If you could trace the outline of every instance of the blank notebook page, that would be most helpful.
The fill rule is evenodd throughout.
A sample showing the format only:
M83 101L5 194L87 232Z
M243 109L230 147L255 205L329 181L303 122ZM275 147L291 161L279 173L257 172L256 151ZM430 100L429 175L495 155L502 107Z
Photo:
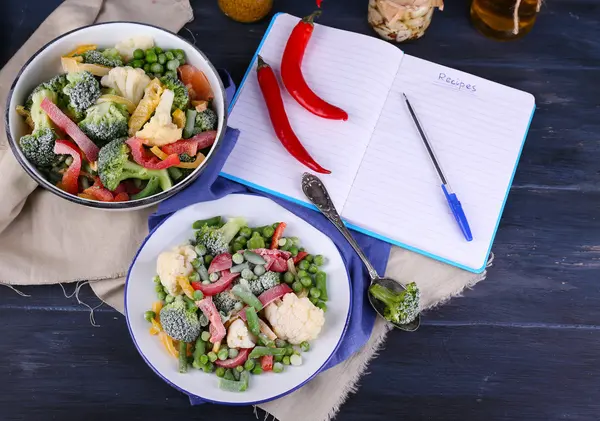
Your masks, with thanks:
M471 270L480 271L484 268L534 108L534 98L529 94L455 70L405 55L386 102L342 213L346 221L400 244L429 254ZM408 111L402 96L403 91L407 95L433 146L449 183L461 202L473 234L472 243L465 240L449 208L441 189L441 184Z
M320 176L326 184L336 205L340 210L346 201L355 177L384 105L389 90L393 83L403 56L402 52L393 46L365 36L315 24L315 30L305 56L303 70L307 82L318 95L348 112L350 118L347 122L327 120L314 115L300 106L281 85L282 95L291 124L304 146L319 164L332 171L331 175ZM274 133L256 75L256 60L254 60L237 98L228 122L231 127L242 129L236 146L222 169L226 176L276 192L301 201L307 201L301 189L301 174L309 169L297 161L284 149ZM279 14L275 20L260 50L261 56L275 71L278 76L282 56L289 35L300 19L286 14Z

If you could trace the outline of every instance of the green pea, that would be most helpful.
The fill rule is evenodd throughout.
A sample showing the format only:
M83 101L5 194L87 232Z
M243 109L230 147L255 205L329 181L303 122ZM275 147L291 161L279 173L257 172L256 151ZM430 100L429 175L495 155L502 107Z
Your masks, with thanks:
M307 262L304 258L298 265L299 269L304 270L308 270L308 269L310 266L309 262Z
M191 264L194 269L198 269L202 264L202 259L200 258L194 258L196 259L192 260Z
M234 376L232 371L231 369L227 369L225 372L224 377L222 378L229 380L234 380Z
M272 224L273 229L275 229L279 226L279 222L275 222L277 223Z
M235 242L232 248L234 252L238 252L238 251L246 249L245 248L245 244L240 242Z
M167 61L166 66L167 69L169 70L176 71L180 64L178 60L174 59L175 60L171 60Z
M293 255L291 256L295 257L297 256L299 251L297 247L295 246L291 246L293 247L290 247L289 252Z
M286 355L286 356L283 357L282 361L284 365L290 365L290 357Z
M177 73L178 72L174 71L169 70L165 72L165 76L168 76L176 79L178 78Z
M163 292L159 292L158 294L157 292L157 298L162 301L163 300L165 300L166 296L167 295Z
M252 234L252 230L248 227L243 227L240 231L239 235L246 238L250 238Z
M219 360L225 361L224 360L228 359L228 350L224 348L221 348L218 353L217 355Z
M131 63L131 67L136 68L143 68L144 64L145 64L143 60L137 59L132 62Z
M308 352L310 349L310 345L307 341L303 341L300 345L300 349L304 352Z
M275 344L277 348L284 348L288 345L286 341L278 338L275 340Z
M255 367L255 363L256 364L254 359L248 359L244 364L244 368L248 371L253 371L251 370Z
M319 308L325 312L327 311L327 307L326 303L325 303L321 301L320 301L315 305Z
M234 348L230 348L228 351L228 356L229 358L233 358L237 357L239 352L238 350Z
M159 75L164 71L163 65L162 65L159 63L153 63L151 67L151 71Z
M263 373L263 371L261 367L260 366L256 366L252 371L252 374L259 375Z
M324 263L324 257L321 255L316 255L314 258L314 264L317 266L322 266Z
M274 229L272 227L268 226L264 228L262 234L264 237L268 237L268 238L272 237L274 233Z
M208 359L212 362L214 362L218 359L218 355L215 352L211 351L207 354Z
M235 370L240 373L244 371L244 369L243 365L240 365L236 367Z
M146 311L144 314L144 316L145 320L149 322L156 317L156 313L153 311Z
M307 288L312 286L312 279L309 277L304 277L299 279L302 285L303 286Z
M185 59L185 53L180 49L175 49L177 50L173 50L174 55L178 60L182 60Z
M214 364L210 362L208 362L208 363L204 365L203 370L206 373L212 373L214 369Z
M293 282L292 287L292 288L295 293L299 293L302 291L303 287L301 282L295 281L297 282Z
M157 284L156 286L155 284L155 290L157 293L164 292L163 286L161 284Z
M320 298L321 294L321 291L318 289L313 287L313 288L310 289L310 296L317 299Z
M290 284L292 284L293 283L295 279L294 275L290 272L286 272L283 277L285 283Z
M319 300L318 298L312 296L310 298L309 296L309 300L312 301L310 302L316 306L318 304Z
M172 51L166 51L165 54L167 60L173 60L175 57Z
M273 372L276 373L281 373L284 371L284 367L282 363L280 362L275 362L275 363L273 366Z
M151 64L149 63L145 63L143 67L143 70L147 73L151 72L150 71L150 68Z
M198 272L192 272L192 273L188 278L190 282L196 282L200 281L200 274L199 276Z
M156 53L152 50L146 50L146 54L145 58L147 63L152 63L150 64L157 62L158 59Z
M225 374L225 368L221 367L217 367L215 374L219 377L223 377Z
M163 65L165 64L167 60L165 54L159 54L158 57L158 64L159 62L162 66Z
M156 284L160 284L161 282L160 277L157 275L153 277L153 282Z
M199 357L199 362L203 365L207 364L209 361L209 357L205 354L204 354Z
M232 261L234 265L242 264L244 261L245 260L243 254L239 253L235 253L232 257Z
M310 263L312 263L314 258L314 256L310 254L306 255L308 256L305 256L304 260L305 260Z
M303 270L299 270L297 273L298 277L300 278L304 277L308 277L310 276L307 271Z
M144 58L145 56L145 52L141 49L136 49L133 53L133 58L137 60L140 60Z
M254 269L254 274L258 276L262 276L266 271L265 267L261 265L256 265Z
M283 356L282 355L278 355L274 357L274 361L277 362L282 362L283 358Z
M196 290L193 295L194 299L194 300L198 301L203 299L204 298L204 294L200 290Z
M315 274L315 281L318 282L325 282L327 277L325 272L320 271Z
M311 264L309 267L308 272L312 274L315 274L320 271L319 270L318 266L314 265L316 264Z
M163 51L163 49L157 46L155 46L154 49L155 53L158 54L162 53Z
M206 255L205 257L204 255L204 262L206 265L210 265L211 261L212 263L213 258L214 257L210 255Z
M294 353L294 349L291 345L286 348L286 355L289 356L293 355Z
M172 303L175 299L175 297L174 296L169 294L169 295L166 296L165 301L167 304Z

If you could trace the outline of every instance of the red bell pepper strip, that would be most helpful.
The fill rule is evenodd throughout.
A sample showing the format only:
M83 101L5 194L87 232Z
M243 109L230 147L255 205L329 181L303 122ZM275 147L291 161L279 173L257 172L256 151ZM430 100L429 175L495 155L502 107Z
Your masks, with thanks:
M113 192L116 195L120 193L125 193L127 190L126 186L124 182L121 182Z
M305 258L309 253L304 251L300 251L297 255L293 260L294 264L297 264Z
M129 179L130 180L126 180L121 184L124 184L126 189L126 194L127 192L130 196L136 194L143 190L142 188L137 188L133 180Z
M260 300L264 307L268 306L269 304L278 299L289 293L291 293L294 291L286 284L280 284L262 293L258 298Z
M232 258L231 254L227 253L223 253L214 257L208 269L208 273L211 274L215 272L218 272L230 269L233 265Z
M221 360L216 360L214 364L221 367L226 368L234 368L241 365L245 363L248 358L249 352L250 354L250 349L240 349L237 357L231 359Z
M200 290L206 296L212 296L217 294L225 290L232 284L233 280L240 276L240 273L230 273L228 269L221 272L221 277L217 282L205 285L200 282L192 282L191 285L195 290Z
M112 193L107 189L103 185L99 177L96 176L94 185L83 191L83 193L93 196L96 200L105 202L109 202L113 201L114 197Z
M88 160L92 162L96 161L98 157L99 148L82 132L80 128L61 111L57 105L47 98L44 98L41 104L41 108L45 111L48 116L53 122L59 128L72 138L75 143L83 152Z
M210 340L213 344L222 340L226 335L226 330L223 324L221 317L212 300L210 296L196 302L196 304L209 320L210 324L209 331L211 335Z
M286 150L301 163L316 172L330 175L331 171L325 169L317 163L303 146L292 128L287 115L283 101L279 85L273 69L265 62L259 54L258 59L257 75L259 84L266 103L270 118L272 124L276 135Z
M284 222L280 222L275 230L275 231L273 235L271 244L270 249L274 250L278 248L279 247L278 243L281 238L286 227L286 223Z
M317 94L313 92L304 79L301 68L304 55L308 44L314 30L314 19L320 15L321 11L319 10L301 20L294 28L287 42L283 55L281 65L281 78L286 88L292 97L303 107L315 115L328 119L337 120L348 120L348 114L343 110L321 99Z
M274 356L272 355L266 355L261 358L261 368L265 371L272 371L273 367Z
M169 155L166 159L162 160L155 156L150 154L144 147L141 139L134 137L132 137L125 142L130 146L133 158L136 163L145 168L155 170L160 170L169 168L181 164L178 154Z
M217 131L207 131L198 134L188 139L182 139L172 144L166 145L161 148L164 153L168 155L173 154L179 155L185 153L191 156L196 156L197 152L213 145L216 139Z
M79 177L81 172L82 160L81 154L75 144L67 140L56 140L53 153L69 155L73 158L73 161L64 174L60 186L64 190L69 193L75 195L79 192Z
M122 202L129 201L129 195L125 192L121 192L117 194L116 194L113 200L113 202Z

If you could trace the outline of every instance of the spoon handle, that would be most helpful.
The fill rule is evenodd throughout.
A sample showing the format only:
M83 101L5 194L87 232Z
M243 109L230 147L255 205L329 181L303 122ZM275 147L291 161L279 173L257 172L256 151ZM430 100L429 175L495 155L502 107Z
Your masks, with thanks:
M302 179L302 190L307 197L341 233L360 257L367 269L371 280L379 279L379 275L367 258L343 222L334 205L324 185L319 178L309 173L304 173Z

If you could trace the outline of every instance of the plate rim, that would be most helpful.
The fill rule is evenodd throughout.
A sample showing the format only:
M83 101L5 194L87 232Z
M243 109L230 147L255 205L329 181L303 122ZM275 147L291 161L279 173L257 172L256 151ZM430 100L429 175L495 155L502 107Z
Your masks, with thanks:
M349 289L349 302L348 311L342 332L338 341L331 353L317 370L305 380L296 386L280 394L261 400L240 402L220 401L209 399L193 393L175 384L162 375L160 371L154 366L140 349L133 332L130 321L127 303L128 290L130 282L130 277L132 269L146 243L165 222L184 210L190 207L198 205L205 202L199 202L191 204L178 210L161 221L157 226L152 229L143 241L137 251L128 269L124 288L124 313L129 334L138 353L155 374L159 376L162 380L175 389L185 394L189 397L195 397L207 403L217 404L227 406L242 406L255 405L275 400L285 396L297 390L305 385L322 372L324 367L329 363L339 348L345 336L350 322L353 305L353 286L344 259L335 243L326 234L319 230L303 218L299 216L277 203L264 196L255 195L240 193L242 194L231 194L212 201L218 201L235 195L240 196L253 197L268 201L297 217L314 228L326 237L335 247L344 265Z

